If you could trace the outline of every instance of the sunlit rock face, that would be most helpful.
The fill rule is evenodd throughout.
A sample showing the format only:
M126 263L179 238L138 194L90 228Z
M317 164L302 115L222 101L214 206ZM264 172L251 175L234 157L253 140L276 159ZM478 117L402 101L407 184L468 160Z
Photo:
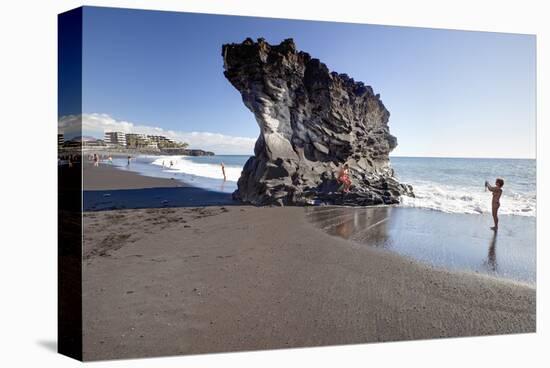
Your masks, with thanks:
M397 139L389 133L388 121L390 114L372 88L345 75L329 71L326 65L302 51L298 51L292 39L285 40L278 45L271 45L261 38L255 42L248 38L243 43L223 45L224 75L241 94L244 104L253 113L260 128L260 134L256 143L253 157L248 160L242 172L234 197L242 202L260 205L278 204L283 205L330 204L361 205L389 204L398 203L400 195L412 195L412 187L398 183L395 179L389 161L389 154L397 145ZM341 167L348 163L352 185L350 193L342 193L340 186L335 180Z

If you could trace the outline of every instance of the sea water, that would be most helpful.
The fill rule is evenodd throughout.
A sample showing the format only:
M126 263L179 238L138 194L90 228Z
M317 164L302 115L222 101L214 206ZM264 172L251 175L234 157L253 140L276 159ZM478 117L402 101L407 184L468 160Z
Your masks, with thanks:
M114 158L113 165L120 169L134 171L146 176L174 179L186 184L208 190L217 192L232 193L237 189L237 183L244 165L249 156L234 156L230 155L208 156L158 156L140 155L131 159L129 166L126 158ZM225 168L226 180L224 180L222 169L222 162Z
M531 159L424 158L393 157L391 161L398 181L413 185L415 198L407 197L402 197L403 206L425 208L451 213L462 213L471 214L490 213L491 196L484 186L486 179L493 186L496 178L502 178L505 182L501 199L500 214L527 216L536 216L536 161Z
M505 180L499 213L504 215L525 216L535 217L536 213L536 161L531 159L494 159L458 158L391 157L391 164L399 181L413 186L415 197L403 197L401 206L431 209L451 213L477 214L490 213L491 196L484 186L486 180L493 185L497 176ZM250 156L246 155L217 155L213 156L140 156L132 161L131 168L145 175L174 178L205 189L230 193L237 189L237 183L244 165ZM224 182L221 166L222 162L225 167L226 179ZM125 159L116 163L123 168L127 164Z

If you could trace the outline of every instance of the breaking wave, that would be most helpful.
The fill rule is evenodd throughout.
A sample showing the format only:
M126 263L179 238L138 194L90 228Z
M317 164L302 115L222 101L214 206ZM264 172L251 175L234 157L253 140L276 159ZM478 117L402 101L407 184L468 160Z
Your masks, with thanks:
M412 184L416 198L406 197L402 197L402 205L406 207L411 207L424 208L452 213L459 213L474 214L491 213L491 193L478 188L445 186L432 182L416 182ZM502 206L498 209L500 214L524 216L536 216L536 193L524 193L522 194L511 191L507 191L505 187L500 201Z
M198 177L213 179L223 180L223 175L221 165L224 159L220 157L219 163L198 163L193 161L189 158L184 156L161 156L153 161L152 164L158 166L163 167L165 171L177 173L181 173ZM240 176L242 170L242 166L224 164L227 181L237 182ZM169 165L171 161L173 165Z

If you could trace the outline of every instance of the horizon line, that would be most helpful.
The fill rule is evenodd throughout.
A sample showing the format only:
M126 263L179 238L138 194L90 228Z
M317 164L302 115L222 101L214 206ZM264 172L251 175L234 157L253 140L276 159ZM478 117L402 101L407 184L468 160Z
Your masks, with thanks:
M469 157L459 156L422 156L400 155L391 155L388 157L401 158L440 158L463 159L499 159L522 160L536 160L536 157L482 157L478 156L474 157L473 156ZM253 152L249 154L241 153L243 154L235 153L215 153L215 155L222 156L254 156Z
M390 153L389 157L406 158L445 158L468 159L505 159L528 160L536 160L536 156L534 157L495 157L473 156L434 156L412 155L391 155Z

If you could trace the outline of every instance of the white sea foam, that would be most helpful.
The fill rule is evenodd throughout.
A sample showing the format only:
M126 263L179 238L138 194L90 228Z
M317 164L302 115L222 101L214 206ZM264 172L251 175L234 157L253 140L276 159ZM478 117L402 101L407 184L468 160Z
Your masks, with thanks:
M491 213L491 193L478 188L460 187L445 186L431 182L412 182L415 198L404 196L402 198L402 205L406 207L414 207L431 209L451 213L459 213L474 214ZM536 193L521 194L508 191L505 189L501 198L501 206L499 210L500 214L527 216L536 216Z
M223 180L223 176L221 164L199 163L194 162L183 156L161 156L152 162L153 165L164 167L165 170L171 172L179 173L212 179L216 179ZM237 182L241 174L242 167L225 165L225 170L227 181ZM170 161L174 164L170 168Z

